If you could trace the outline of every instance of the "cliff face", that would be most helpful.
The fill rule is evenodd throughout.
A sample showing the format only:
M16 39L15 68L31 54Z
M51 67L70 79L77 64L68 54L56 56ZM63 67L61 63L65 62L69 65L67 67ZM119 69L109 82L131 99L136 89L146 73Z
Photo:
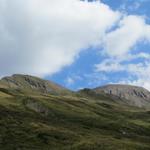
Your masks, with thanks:
M97 93L104 93L110 95L115 96L123 100L127 103L131 105L137 106L140 107L145 106L150 104L150 92L147 90L141 87L126 85L107 85L105 86L96 88L93 90Z

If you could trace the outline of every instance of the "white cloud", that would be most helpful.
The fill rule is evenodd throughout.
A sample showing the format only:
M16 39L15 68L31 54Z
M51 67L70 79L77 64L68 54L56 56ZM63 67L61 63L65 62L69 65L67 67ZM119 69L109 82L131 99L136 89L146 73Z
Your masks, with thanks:
M124 71L125 68L117 61L113 59L105 59L102 63L98 64L95 65L97 73L98 72L115 72Z
M71 74L65 79L65 83L67 86L71 86L75 84L75 83L83 80L82 76L75 74Z
M103 85L105 81L106 82L108 79L106 75L102 73L96 72L98 73L94 72L91 72L93 73L85 74L83 75L85 80L87 81L89 87L93 87L94 88L101 85L102 83Z
M108 56L105 60L96 66L98 72L113 72L126 71L138 78L133 81L128 80L127 82L137 84L141 84L142 86L149 87L150 79L147 77L150 72L150 52L146 53L141 50L140 53L132 53L135 49L136 44L142 41L146 42L150 42L150 25L147 24L144 17L135 15L125 15L120 12L113 11L111 8L101 2L97 1L90 3L88 1L70 0L12 0L14 1L6 0L0 0L0 67L1 69L0 76L3 76L15 73L23 73L41 76L50 75L59 71L64 67L73 63L80 52L90 46L104 45L104 53ZM139 58L145 59L141 63L133 64L132 60ZM74 82L74 78L68 78L68 83L73 84ZM96 76L94 83L101 79ZM123 65L125 61L129 61L127 65Z
M66 81L65 81L68 87L69 86L71 85L74 84L75 80L73 78L69 77L67 77Z
M108 29L112 27L119 18L120 17L120 13L112 11L108 6L100 2L94 2L90 3L86 1L85 2L77 0L33 0L0 0L0 67L1 69L0 76L16 73L23 73L42 76L45 75L50 75L62 69L63 67L71 64L82 49L98 43Z
M130 6L128 2L129 1L125 1L120 7L120 10L123 11L127 12L125 11L129 10L130 11L135 11L140 8L142 4L144 1L143 2L139 0L138 1L132 2L130 2Z
M146 62L150 60L150 54L148 53L141 52L136 54L132 54L122 55L125 57L117 58L110 57L104 60L100 63L95 65L96 72L118 72L123 71L130 72L134 72L134 75L136 71L137 73L139 69L138 70L139 65L142 66L140 65L145 65L145 61ZM142 63L132 64L132 60L133 61L139 59L143 59L143 62ZM126 62L126 64L123 63ZM136 68L136 70L133 69Z
M134 85L145 87L146 89L150 90L150 75L149 77L150 71L150 61L147 61L145 64L145 65L141 63L135 64L131 64L126 66L128 69L129 67L128 71L130 74L131 77L132 75L135 76L133 79L123 79L120 81L118 82L120 83L124 83Z
M144 78L140 79L139 77L139 79L131 81L128 81L129 84L139 86L145 87L146 89L150 90L150 78L149 80L147 79L142 79Z
M108 33L104 39L104 44L105 52L110 56L121 57L127 54L133 50L135 45L139 42L143 40L150 40L150 25L147 25L144 18L140 16L133 16L129 15L131 16L126 16L120 21L119 26L117 29L112 31L113 32Z
M118 83L128 84L140 86L144 87L149 90L150 90L150 75L149 77L150 71L150 59L147 59L142 62L137 63L133 63L131 62L126 64L122 63L125 61L119 61L111 59L107 59L107 60L101 63L96 65L96 71L99 72L108 72L106 73L113 72L117 73L121 72L125 72L128 73L129 76L125 78L124 76L120 76L120 79L118 79ZM148 55L144 55L144 57L146 56Z
M118 79L119 84L121 82L129 84L133 84L135 85L142 86L150 90L150 79L148 75L150 74L150 53L147 49L147 51L142 50L136 51L136 45L141 42L143 43L150 42L150 25L146 23L146 19L145 18L141 16L131 15L127 16L127 15L120 20L119 25L117 28L107 34L104 38L104 52L107 57L105 60L95 66L97 72L108 72L106 73L113 72L117 73L122 72L127 72L129 76L128 79L121 79L124 77L120 75L120 79ZM132 79L130 79L130 76L135 77Z

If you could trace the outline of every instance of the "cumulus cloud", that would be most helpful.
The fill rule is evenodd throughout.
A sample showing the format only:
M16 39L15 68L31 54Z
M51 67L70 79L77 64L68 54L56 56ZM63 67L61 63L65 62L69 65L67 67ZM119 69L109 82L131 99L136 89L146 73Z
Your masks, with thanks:
M139 71L142 73L146 73L144 71L145 67L141 72L141 69L140 71L141 65L147 67L147 69L149 65L144 65L149 63L150 58L150 54L141 52L141 53L136 54L132 54L124 55L124 57L118 58L114 58L110 57L104 60L100 63L95 65L96 71L99 72L117 72L124 71L135 74ZM140 63L137 63L135 64L131 61L137 60L139 59L140 59L144 60ZM136 71L135 69L136 67Z
M129 16L125 16L119 23L119 27L115 30L114 30L106 35L105 40L104 38L104 43L105 51L108 55L113 56L119 57L123 56L127 54L133 50L134 50L134 46L139 42L143 40L145 40L149 41L150 39L150 25L147 25L144 18L140 16L135 16L131 15Z
M6 0L1 0L0 3L0 67L1 69L0 76L16 73L23 73L41 76L50 75L56 72L61 70L65 66L70 65L75 59L78 55L82 49L84 49L89 46L97 44L101 39L104 35L107 30L111 28L120 17L120 13L113 11L106 5L102 3L97 1L90 3L88 1L70 0L62 0L64 1L56 0L12 0L14 1Z
M124 63L124 61L119 62L121 61L110 59L108 59L101 63L96 65L96 71L98 72L117 73L117 74L121 72L128 73L129 76L128 77L120 76L120 78L117 83L120 83L134 85L145 87L145 88L150 90L150 75L149 77L150 71L150 58L146 57L146 58L143 62L133 63L132 61L129 63ZM113 81L110 82L113 83ZM145 54L144 57L145 59Z
M107 57L105 60L100 63L95 65L97 73L98 72L104 72L108 73L112 72L115 73L124 72L128 73L128 75L127 79L121 79L123 78L121 75L119 80L118 78L118 83L123 83L132 84L145 87L145 88L150 89L150 79L148 76L150 72L150 52L147 50L142 50L142 49L137 51L136 46L137 44L142 43L149 43L150 41L150 25L146 23L146 19L142 16L132 15L126 15L121 19L120 20L118 25L115 29L105 35L104 39L104 43L103 41L104 47L104 53ZM130 77L134 77L132 78L130 80Z
M133 74L134 78L132 80L132 78L130 79L126 78L128 79L124 79L118 82L123 83L134 85L145 87L146 89L150 90L150 75L149 77L150 71L150 61L147 61L143 63L131 64L124 66L125 69L125 67L129 69L125 70L128 71L130 74L131 77Z
M135 51L136 45L141 42L150 42L150 25L146 23L146 19L142 16L134 15L126 15L118 11L114 11L107 5L99 1L88 2L87 0L12 0L14 1L6 0L0 0L0 67L1 69L0 76L3 76L15 73L22 73L40 76L51 75L59 71L64 67L72 64L77 58L81 51L91 46L97 46L99 45L103 47L103 53L105 56L103 61L96 65L96 72L116 72L125 71L134 76L134 80L123 80L127 83L137 84L150 89L150 80L147 76L150 72L150 52L145 52L141 50L140 53ZM68 83L73 84L74 80L72 78L68 78ZM142 59L142 61L137 63L133 63L133 60ZM121 79L117 82L124 82ZM96 78L97 82L100 79Z

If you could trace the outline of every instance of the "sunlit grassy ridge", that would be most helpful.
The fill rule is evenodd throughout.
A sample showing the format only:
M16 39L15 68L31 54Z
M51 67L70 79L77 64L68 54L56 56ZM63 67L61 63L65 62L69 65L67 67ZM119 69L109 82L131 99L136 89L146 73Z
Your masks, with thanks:
M92 95L80 93L76 94L60 95L44 93L44 94L35 92L35 93L24 91L0 88L0 149L5 150L150 150L150 111L139 108L129 106L115 101L106 95Z

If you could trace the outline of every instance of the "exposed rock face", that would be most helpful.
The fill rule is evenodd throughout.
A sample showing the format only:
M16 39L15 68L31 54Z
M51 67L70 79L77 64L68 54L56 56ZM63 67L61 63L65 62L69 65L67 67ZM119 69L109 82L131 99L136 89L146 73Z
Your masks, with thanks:
M50 110L49 109L49 108L44 105L36 100L30 99L30 98L26 100L24 104L25 104L26 107L34 111L46 116L48 115Z
M138 107L142 107L148 105L150 105L150 92L147 90L141 87L126 85L107 85L105 86L96 88L93 90L97 93L99 93L103 92L103 93L111 95L116 96L121 99L125 100L125 102L131 105L138 106Z
M32 76L26 75L22 75L16 74L10 77L5 77L0 80L0 86L5 87L16 89L33 90L46 93L50 92L61 93L65 92L69 92L69 90L61 86L49 81L40 79L40 78Z

